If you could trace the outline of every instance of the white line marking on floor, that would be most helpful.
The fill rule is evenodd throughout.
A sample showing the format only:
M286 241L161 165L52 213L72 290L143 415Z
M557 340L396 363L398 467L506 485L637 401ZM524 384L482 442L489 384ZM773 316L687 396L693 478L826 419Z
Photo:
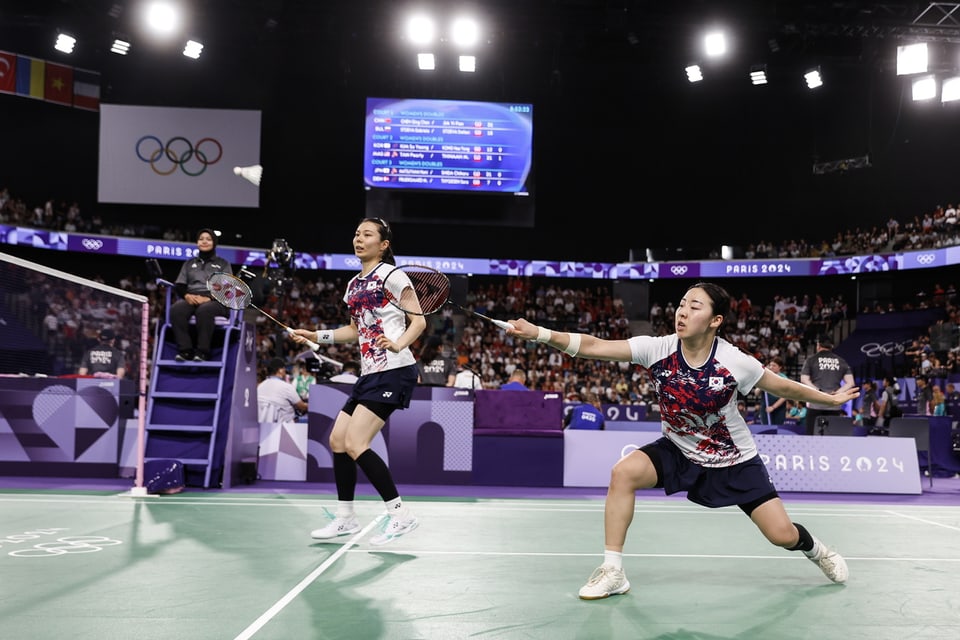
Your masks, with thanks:
M895 511L889 511L890 514L915 521L956 531L960 531L960 527L945 524L906 514Z
M248 640L307 587L311 584L364 536L381 522L387 515L381 514L371 522L320 565L236 637L235 640Z
M650 553L623 553L623 558L640 558L657 559L666 558L677 559L758 560L785 560L789 561L800 560L807 560L802 554L788 553L781 555L719 554ZM602 555L596 553L554 552L514 552L457 550L451 551L418 549L414 552L418 556L520 557L567 557L572 558L587 557L602 558ZM960 558L876 557L845 556L846 561L903 562L960 563ZM410 549L384 550L377 549L378 553L391 553L404 554L411 553ZM369 553L368 549L354 549L349 553Z

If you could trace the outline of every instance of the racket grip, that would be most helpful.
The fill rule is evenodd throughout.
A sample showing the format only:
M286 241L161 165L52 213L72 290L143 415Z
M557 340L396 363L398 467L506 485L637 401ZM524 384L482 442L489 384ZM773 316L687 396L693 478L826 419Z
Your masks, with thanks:
M309 339L304 338L305 343L313 352L318 352L320 348L319 344L309 340ZM287 331L290 336L296 335L292 328L287 328Z
M493 319L491 320L495 325L504 330L511 330L516 328L509 323L501 320Z

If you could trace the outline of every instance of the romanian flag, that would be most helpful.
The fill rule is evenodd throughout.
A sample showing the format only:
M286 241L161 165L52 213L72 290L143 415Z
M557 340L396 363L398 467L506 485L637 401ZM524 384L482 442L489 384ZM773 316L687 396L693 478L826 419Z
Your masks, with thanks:
M46 61L44 98L48 101L69 106L73 105L73 98L74 86L73 75L74 71L72 67L65 66Z
M21 96L43 99L45 91L44 77L45 71L45 61L24 56L17 56L16 85L16 93Z
M5 93L16 93L16 76L17 58L15 54L7 52L0 51L0 92Z
M95 111L99 111L100 97L100 74L96 72L73 68L73 106L77 108Z

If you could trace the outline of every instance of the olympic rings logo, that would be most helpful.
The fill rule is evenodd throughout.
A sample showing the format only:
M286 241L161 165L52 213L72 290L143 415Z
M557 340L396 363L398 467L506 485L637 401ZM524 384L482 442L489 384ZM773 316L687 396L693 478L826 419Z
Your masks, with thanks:
M361 264L359 259L355 257L349 257L344 260L345 266L352 267L357 267Z
M673 265L670 269L671 273L676 276L681 276L687 273L688 267L685 265Z
M12 551L7 555L18 557L48 557L72 554L92 553L100 551L105 547L124 544L120 541L100 536L70 536L58 539L54 542L41 543L29 548Z
M860 347L860 351L866 356L870 358L875 358L883 356L890 356L899 355L905 352L907 344L911 342L910 340L902 342L889 342L882 344L875 342L871 342L865 343Z
M202 138L195 145L186 138L181 136L172 137L164 145L157 136L147 135L140 138L136 145L136 155L142 161L150 164L152 170L159 175L166 176L171 174L179 167L184 174L193 177L201 175L209 165L216 164L222 158L223 152L221 142L211 137Z
M917 256L917 263L922 264L928 265L933 263L936 258L934 254L925 253Z
M97 251L101 249L104 244L101 240L93 238L84 238L81 242L82 246L86 249L92 251Z

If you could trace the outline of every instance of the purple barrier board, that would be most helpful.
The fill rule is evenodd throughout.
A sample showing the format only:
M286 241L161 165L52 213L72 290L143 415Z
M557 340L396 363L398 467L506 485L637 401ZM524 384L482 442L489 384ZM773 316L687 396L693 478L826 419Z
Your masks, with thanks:
M440 484L470 484L473 452L473 390L437 387L417 387L409 408L396 411L370 445L390 466L395 481L399 483ZM350 384L314 384L309 390L308 439L306 445L306 480L313 482L333 482L332 458L328 440L336 416L349 396ZM282 439L276 453L298 457L295 444L288 441L290 452L284 452Z
M133 383L128 380L76 377L54 378L0 377L0 473L7 475L85 477L118 477L122 418L132 410L132 402L135 397Z
M906 494L921 494L920 470L914 441L908 438L864 437L821 437L756 434L755 438L760 454L777 489L781 491ZM620 457L660 437L660 433L637 431L568 431L564 431L564 487L603 487L608 485L611 467Z

